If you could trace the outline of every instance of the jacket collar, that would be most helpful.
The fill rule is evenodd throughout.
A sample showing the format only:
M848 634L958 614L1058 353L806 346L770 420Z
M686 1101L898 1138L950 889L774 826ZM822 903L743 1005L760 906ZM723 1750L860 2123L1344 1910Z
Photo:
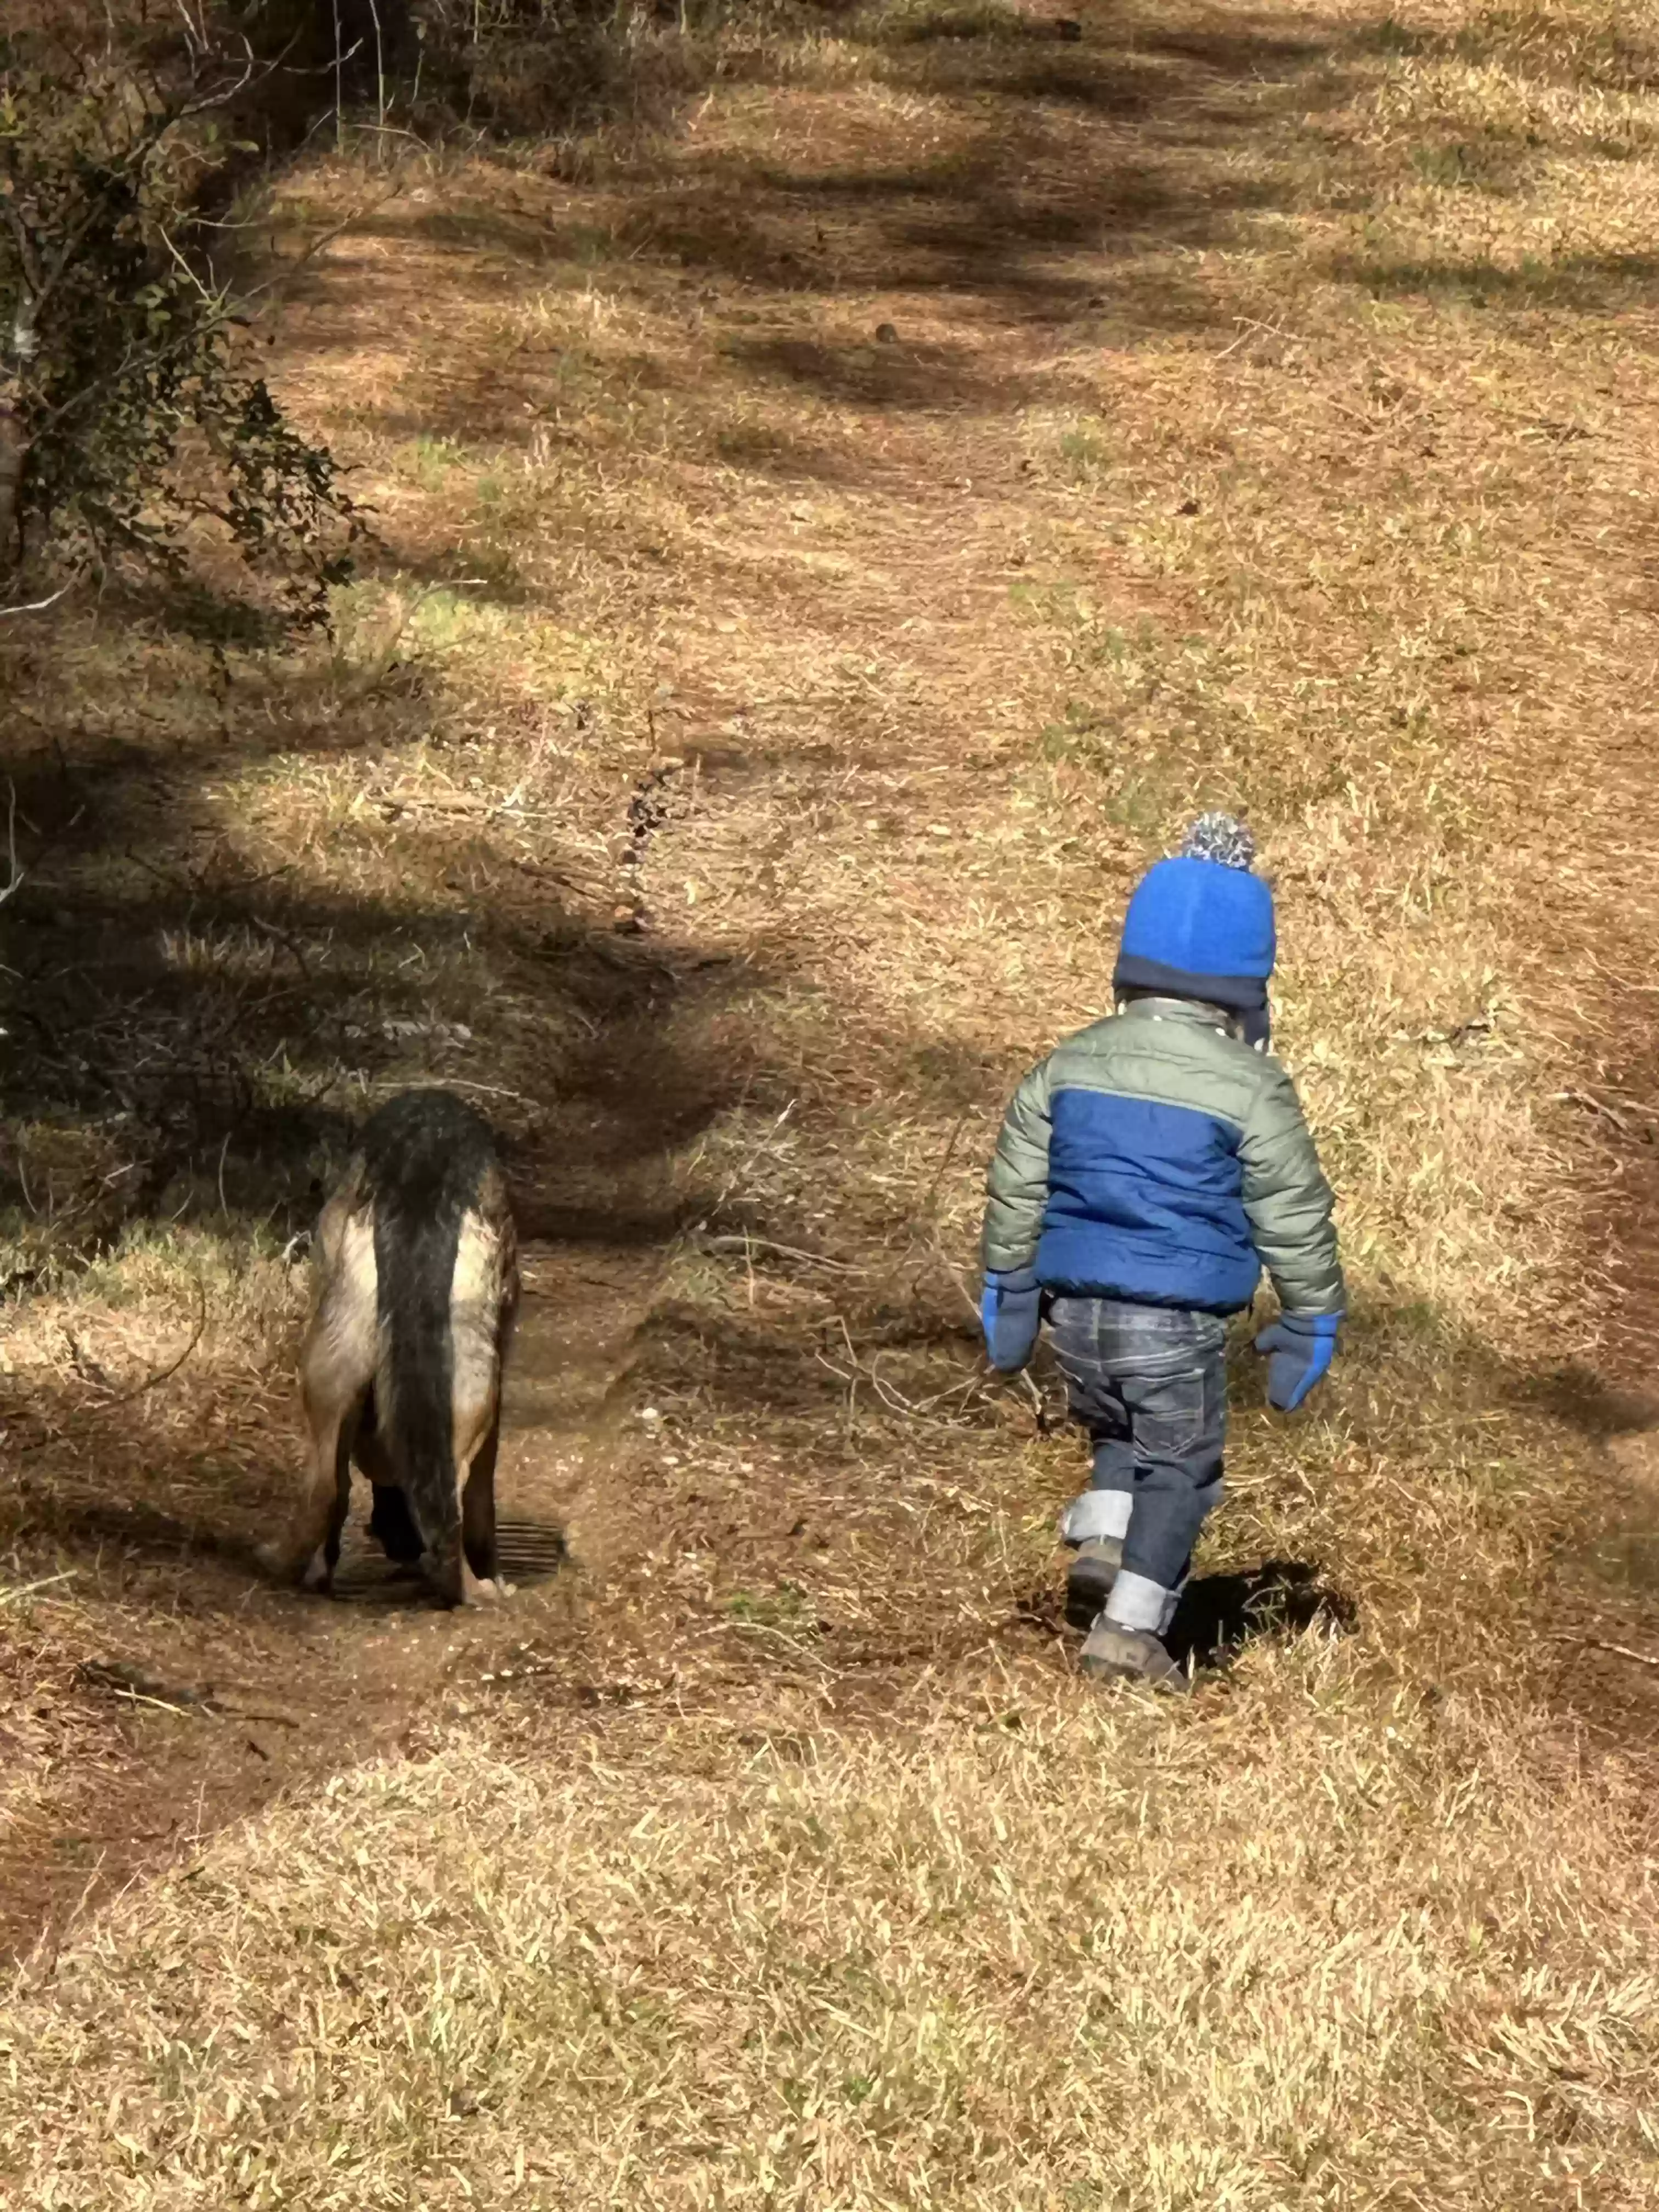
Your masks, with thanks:
M1121 1008L1119 1018L1163 1020L1227 1032L1237 1018L1224 1008L1197 1001L1175 998L1149 997L1132 1000Z

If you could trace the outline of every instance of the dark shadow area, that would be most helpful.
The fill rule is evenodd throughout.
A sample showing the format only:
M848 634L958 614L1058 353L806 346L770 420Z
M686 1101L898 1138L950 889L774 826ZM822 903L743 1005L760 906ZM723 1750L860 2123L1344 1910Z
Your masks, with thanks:
M353 1501L359 1511L348 1530L331 1598L295 1597L295 1603L325 1606L336 1602L394 1613L409 1608L437 1610L438 1605L417 1565L402 1565L387 1558L363 1534L361 1498ZM568 1553L562 1531L547 1523L502 1517L496 1525L501 1571L516 1589L532 1588L551 1580L568 1563Z
M1649 1433L1659 1428L1659 1395L1606 1377L1581 1364L1573 1364L1535 1376L1514 1376L1508 1394L1512 1402L1534 1407L1595 1441L1604 1442L1620 1437Z
M186 1518L144 1502L67 1495L51 1479L31 1476L27 1459L12 1490L1 1532L8 1544L24 1545L45 1538L70 1555L112 1566L118 1562L162 1565L210 1559L241 1572L257 1573L256 1533L231 1531L206 1519Z
M687 1144L756 1082L711 1033L728 998L769 987L768 967L707 949L652 913L626 859L642 851L655 818L629 790L629 747L617 746L615 865L586 845L567 869L561 846L491 834L460 772L447 772L441 705L417 666L331 699L317 659L231 661L159 635L136 655L118 625L70 632L65 696L55 693L49 638L12 656L26 702L8 759L21 882L6 903L8 983L0 1200L15 1307L118 1252L150 1268L161 1301L114 1355L91 1342L72 1310L19 1361L0 1390L0 1431L19 1478L0 1500L0 1549L81 1577L170 1577L214 1560L217 1606L290 1495L299 1425L283 1348L260 1379L214 1356L214 1334L241 1326L250 1297L270 1329L285 1310L282 1279L252 1271L301 1257L323 1194L368 1109L404 1085L441 1082L477 1103L499 1128L526 1237L586 1237L611 1246L666 1243L686 1215L673 1164ZM361 888L349 860L319 873L306 850L314 816L288 848L261 808L295 779L339 777L370 833ZM550 1571L556 1529L514 1533L512 1580ZM398 875L368 872L385 842L396 841ZM114 1308L142 1294L112 1273Z
M664 1303L655 1310L643 1357L655 1388L694 1383L708 1403L733 1413L745 1407L786 1413L817 1409L859 1381L866 1409L886 1408L901 1425L913 1404L961 1429L1001 1425L1009 1401L1042 1434L1072 1433L1079 1448L1079 1483L1086 1479L1086 1436L1068 1414L1065 1384L1044 1338L1024 1377L1008 1382L984 1367L981 1337L963 1300L933 1262L915 1264L915 1224L905 1212L862 1228L887 1246L880 1261L846 1269L835 1253L791 1243L788 1225L735 1200L721 1209L717 1234L693 1235L686 1247L762 1280L820 1291L835 1315L817 1323L793 1314L781 1321L726 1306ZM1478 1334L1450 1325L1435 1310L1404 1302L1363 1307L1351 1317L1323 1404L1340 1405L1355 1441L1367 1443L1373 1429L1359 1386L1369 1373L1416 1365L1432 1382L1409 1413L1429 1429L1468 1406L1506 1407L1531 1412L1595 1443L1659 1428L1659 1401L1580 1367L1534 1369L1498 1352ZM1264 1404L1265 1363L1250 1350L1249 1316L1236 1319L1228 1352L1233 1418ZM906 1071L932 1051L961 1072L949 1095L988 1102L997 1096L997 1075L945 1042L908 1054ZM1382 1442L1398 1448L1402 1409L1379 1407ZM872 1387L879 1376L890 1395Z
M1256 1569L1196 1577L1187 1584L1164 1642L1172 1656L1182 1668L1214 1668L1224 1665L1250 1642L1268 1637L1296 1635L1322 1623L1335 1632L1352 1633L1359 1625L1359 1610L1354 1601L1327 1583L1319 1567L1307 1562L1273 1559ZM1085 1611L1045 1586L1020 1601L1015 1613L1022 1625L1054 1638L1067 1630L1085 1635L1093 1624L1093 1610Z
M493 307L506 274L587 284L597 270L618 295L661 309L707 300L730 376L641 355L587 364L678 409L673 434L762 472L855 482L855 462L795 444L775 425L742 420L734 395L800 393L845 414L996 414L1065 397L1065 366L999 362L980 343L989 327L1030 324L1118 348L1178 332L1233 332L1236 301L1171 257L1249 241L1257 215L1298 212L1343 155L1320 138L1317 112L1344 101L1403 29L1386 20L1323 40L1272 10L1219 27L1113 29L1092 19L1074 42L1009 11L964 9L861 35L878 81L960 108L959 118L915 161L790 164L666 134L608 169L590 210L548 191L543 215L521 203L542 181L514 160L514 206L495 206L486 191L437 209L394 203L362 223L364 279L380 284L400 242L446 252L446 284ZM1659 262L1635 253L1522 266L1336 258L1329 274L1372 295L1604 313L1650 300ZM476 453L521 451L567 402L559 347L529 340L504 350L487 379L444 380L416 399L398 392L379 420L387 435L462 437ZM837 302L866 287L964 305L963 340L848 331ZM1503 162L1547 161L1551 148L1487 135L1471 149L1425 143L1412 158L1430 180L1504 189ZM678 54L669 106L684 121L707 87L711 53L690 40ZM787 81L781 59L762 39L720 58L720 75L769 86ZM341 271L321 266L301 276L297 296L326 311ZM324 311L307 337L319 351L350 341L350 318ZM668 68L665 49L640 58L641 69Z
M390 805L411 886L404 897L302 891L298 865L257 867L240 858L239 833L203 787L225 775L211 740L170 746L146 741L81 743L71 759L57 740L12 759L18 851L28 873L7 908L11 1036L0 1093L11 1123L0 1166L0 1195L27 1246L31 1226L49 1236L57 1261L96 1255L135 1223L263 1222L281 1238L308 1226L330 1165L342 1156L364 1094L404 1080L444 1080L480 1099L509 1138L509 1159L530 1185L532 1234L595 1209L581 1184L600 1174L609 1191L660 1164L727 1103L735 1084L710 1056L690 1064L667 1042L668 1015L687 992L715 1000L738 981L728 963L649 928L623 934L553 882L503 868L469 830ZM584 1175L543 1193L537 1162L577 1124ZM302 731L234 741L237 776L258 773L261 753L305 752ZM542 1024L501 1029L481 1018L480 994L541 1010ZM621 1209L654 1231L677 1217L639 1192ZM320 732L317 750L338 756L339 736ZM426 733L418 711L406 733L411 745ZM29 1288L27 1264L7 1287Z
M1362 261L1341 255L1331 263L1331 275L1380 298L1423 297L1449 304L1565 310L1589 314L1610 314L1651 305L1659 294L1659 256L1636 253L1616 255L1568 255L1550 261L1534 260L1513 268L1477 259L1461 261Z
M758 381L775 380L809 391L820 398L842 405L873 406L900 411L932 411L993 404L1019 406L1036 396L1018 380L987 380L971 349L833 347L809 340L780 338L729 343L726 350Z
M1075 39L1006 9L968 8L874 27L844 21L878 82L958 111L912 160L790 161L700 143L685 126L716 77L783 88L795 81L767 36L729 48L662 27L583 112L617 124L601 174L568 178L555 159L526 161L528 114L468 107L471 144L498 147L513 204L458 175L437 207L399 198L369 214L297 281L295 297L316 310L306 342L319 355L356 343L343 292L361 278L395 300L398 248L444 256L444 285L482 310L501 307L504 282L585 288L598 276L620 299L678 314L706 305L726 374L665 354L520 336L492 357L488 375L445 376L387 392L374 417L383 435L458 440L482 467L493 453L529 453L596 376L661 399L677 442L765 475L854 483L880 464L745 415L744 401L803 396L843 416L851 440L860 416L994 415L1066 399L1066 367L999 359L981 343L988 332L1026 324L1118 349L1178 333L1235 335L1237 301L1184 258L1251 240L1257 215L1301 212L1351 155L1320 135L1319 112L1350 99L1380 54L1436 45L1388 18L1323 39L1271 9L1216 27L1085 24ZM1331 261L1332 277L1376 297L1431 297L1458 305L1611 313L1651 300L1659 264L1644 254L1561 259L1522 268L1346 255ZM1473 146L1442 146L1432 132L1410 159L1430 181L1506 190L1504 163L1547 161L1549 143L1487 131ZM848 330L839 303L864 288L915 293L963 324L963 338ZM504 34L507 50L550 67L562 33L527 9ZM1489 44L1525 75L1534 43L1495 26ZM1585 70L1637 70L1642 57L1615 42ZM663 548L615 544L615 557L672 565ZM625 121L649 111L667 119L630 143ZM562 186L592 185L591 203Z
M1659 87L1659 46L1652 40L1632 37L1626 26L1608 19L1592 27L1583 18L1564 11L1537 7L1519 16L1493 13L1449 33L1424 30L1388 15L1353 33L1355 50L1395 57L1453 60L1469 64L1515 63L1520 47L1520 72L1529 83L1641 94Z
M1165 1640L1171 1655L1182 1665L1211 1668L1223 1663L1249 1641L1268 1636L1300 1634L1321 1621L1344 1633L1352 1632L1358 1626L1358 1609L1352 1599L1327 1585L1318 1567L1305 1562L1270 1560L1257 1570L1194 1577L1185 1589Z
M832 1253L784 1255L757 1225L746 1254L741 1209L722 1209L721 1224L736 1223L707 1248L725 1263L819 1293L834 1310L815 1316L787 1310L773 1319L741 1310L665 1301L653 1310L635 1373L667 1406L682 1392L719 1414L755 1413L822 1419L840 1405L891 1416L897 1426L919 1418L934 1428L963 1430L1002 1423L993 1401L1000 1387L981 1362L978 1334L964 1313L909 1295L903 1224L894 1222L890 1306L876 1274L847 1268Z
M642 137L637 156L608 170L594 220L574 219L568 193L548 192L541 217L516 193L510 211L458 181L449 204L434 209L398 202L367 217L316 267L300 275L294 297L325 309L356 240L368 246L364 276L383 283L386 249L403 241L453 252L446 283L496 306L502 276L562 267L586 283L598 268L625 295L660 295L662 283L721 279L764 304L814 301L828 309L850 287L962 297L1011 319L1066 325L1095 307L1122 303L1150 331L1204 327L1223 311L1169 270L1127 304L1104 299L1066 263L1079 250L1111 257L1129 284L1136 260L1239 240L1252 215L1294 206L1304 187L1278 167L1267 175L1233 157L1267 142L1284 107L1306 108L1310 71L1360 51L1349 41L1311 40L1293 20L1267 12L1219 29L1105 31L1097 21L1071 42L1046 21L947 13L860 40L877 82L960 107L941 149L909 162L809 168L667 138ZM1027 395L1004 384L981 389L946 349L849 367L837 345L774 331L732 339L731 356L846 404L898 407L1018 406ZM634 58L635 74L612 87L617 118L632 114L628 94L657 70L676 121L688 120L714 77L768 86L790 82L784 60L762 40L726 50L671 40ZM522 346L495 364L495 388L423 394L420 428L523 441L525 407L558 366ZM307 338L319 349L350 342L345 321L323 313ZM519 30L514 50L557 46L554 33ZM489 137L489 117L474 109L470 125Z

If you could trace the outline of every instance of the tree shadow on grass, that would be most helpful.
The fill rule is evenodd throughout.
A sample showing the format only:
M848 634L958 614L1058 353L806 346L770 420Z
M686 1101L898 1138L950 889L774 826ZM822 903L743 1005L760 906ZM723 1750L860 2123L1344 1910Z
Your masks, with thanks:
M14 1293L112 1246L136 1224L216 1223L245 1231L262 1218L282 1237L310 1224L324 1178L374 1097L402 1081L447 1082L478 1100L517 1144L536 1212L550 1218L618 1202L630 1218L657 1222L665 1162L726 1105L742 1078L675 1029L677 1007L711 1006L738 983L729 962L655 924L624 934L607 907L604 862L568 886L556 851L515 867L510 840L484 836L481 815L425 805L419 780L405 787L398 757L436 738L434 706L409 684L325 714L313 702L314 670L212 691L162 659L178 693L155 687L153 671L79 652L64 708L46 693L8 763L16 854L26 872L7 904L9 1036L0 1092L10 1125L0 1151L0 1217L13 1244L8 1286ZM353 806L377 838L395 833L404 878L314 883L304 853L272 861L273 837L253 821L272 772L328 775L355 758L363 765ZM548 1181L547 1163L575 1156L584 1170ZM627 824L625 784L617 798L618 833ZM742 988L765 976L750 963Z
M630 298L672 283L721 278L754 301L815 301L826 309L861 287L958 298L1012 319L1066 323L1086 306L1091 289L1068 261L1079 251L1111 254L1125 283L1136 260L1232 241L1252 213L1288 204L1298 187L1237 157L1267 143L1281 105L1306 107L1308 70L1342 52L1337 42L1309 40L1294 17L1265 11L1216 30L1093 24L1076 43L1009 10L942 11L935 17L845 27L874 84L938 103L938 122L908 160L869 159L863 149L811 164L668 132L640 152L619 197L613 180L597 195L591 221L574 221L569 192L504 207L489 187L456 184L436 208L402 198L369 215L337 248L295 277L294 297L317 310L307 334L311 351L358 343L345 257L358 253L364 282L384 292L424 252L447 256L446 288L498 307L504 274L529 283L598 272ZM795 89L810 100L821 90L767 40L728 46L692 40L676 49L673 111L688 123L716 82ZM1133 306L1156 329L1201 326L1227 312L1164 266ZM497 362L501 435L522 433L525 401L558 364L519 347ZM908 378L828 394L903 410L919 404ZM810 389L824 383L815 353L766 355L763 375L798 369ZM457 393L427 388L421 404L453 412ZM985 396L996 407L1020 404L1021 394L1002 389ZM466 389L466 405L490 410L493 394Z
M1330 274L1380 299L1423 299L1443 306L1565 311L1594 315L1614 314L1651 306L1659 295L1659 255L1642 253L1566 255L1552 260L1532 259L1508 267L1486 259L1411 260L1359 259L1342 255L1332 262Z

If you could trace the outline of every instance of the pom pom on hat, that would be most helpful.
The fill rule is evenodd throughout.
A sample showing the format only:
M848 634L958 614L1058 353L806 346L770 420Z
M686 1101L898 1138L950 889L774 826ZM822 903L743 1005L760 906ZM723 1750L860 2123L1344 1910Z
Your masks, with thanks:
M1255 841L1246 826L1224 812L1210 811L1193 822L1179 854L1157 862L1140 879L1129 901L1113 979L1116 988L1188 998L1222 1006L1240 1015L1246 1042L1264 1046L1268 1032L1267 981L1274 968L1276 947L1273 893L1267 882L1254 873Z
M1180 851L1182 857L1206 860L1247 872L1252 870L1256 854L1255 841L1248 826L1227 812L1210 810L1196 817L1187 832Z

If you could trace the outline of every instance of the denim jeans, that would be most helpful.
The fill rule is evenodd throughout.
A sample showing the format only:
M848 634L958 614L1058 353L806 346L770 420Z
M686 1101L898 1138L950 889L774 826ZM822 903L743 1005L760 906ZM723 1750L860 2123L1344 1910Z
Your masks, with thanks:
M1054 1350L1066 1379L1072 1413L1088 1431L1094 1446L1091 1490L1127 1492L1133 1498L1123 1553L1123 1569L1170 1591L1180 1586L1202 1522L1221 1498L1226 1406L1224 1319L1215 1314L1094 1297L1055 1296L1048 1314Z

